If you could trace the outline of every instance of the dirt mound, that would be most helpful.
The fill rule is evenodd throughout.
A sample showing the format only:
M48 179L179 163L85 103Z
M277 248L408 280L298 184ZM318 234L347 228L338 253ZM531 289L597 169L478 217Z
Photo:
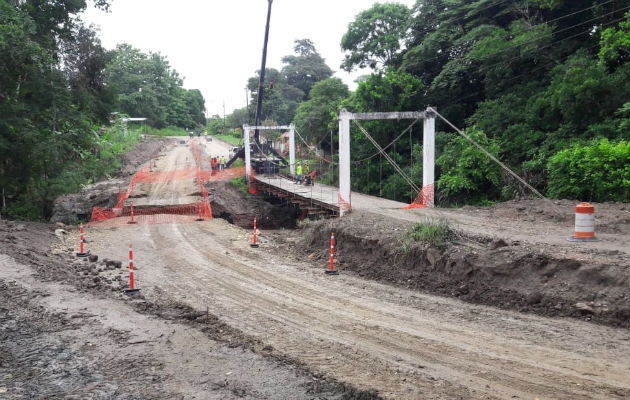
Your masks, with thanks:
M341 270L354 272L361 276L427 292L459 298L466 301L548 316L568 316L614 326L630 326L630 308L627 291L630 281L627 271L630 266L620 255L617 262L587 263L557 254L550 254L522 243L494 238L468 237L456 232L450 238L451 243L444 249L409 237L407 232L412 224L368 213L354 213L347 217L332 221L320 221L307 224L302 236L293 247L311 258L326 259L329 255L326 247L330 240L330 233L334 231L337 243L335 255Z
M274 205L267 202L254 196L244 193L229 181L213 181L205 184L206 189L208 190L212 209L213 217L223 218L229 222L243 228L249 229L252 227L254 218L257 218L258 226L262 229L295 228L298 215L297 211L292 207L284 205Z
M145 164L151 159L157 156L158 154L163 148L167 142L167 140L153 137L145 138L137 144L135 148L128 152L121 155L120 162L121 163L118 175L124 177L130 176L137 172L140 167Z
M93 206L105 208L112 207L116 204L119 189L124 191L128 185L131 177L141 165L157 155L164 146L164 140L144 139L132 150L121 156L121 166L118 174L118 178L105 180L83 187L79 193L74 193L61 196L54 201L51 222L61 222L65 224L76 224L80 221L86 221L90 219Z

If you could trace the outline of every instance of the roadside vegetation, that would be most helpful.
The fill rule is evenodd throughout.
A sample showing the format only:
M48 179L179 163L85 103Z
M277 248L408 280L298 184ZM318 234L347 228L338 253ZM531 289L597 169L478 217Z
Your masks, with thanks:
M409 229L405 235L405 239L427 243L432 246L441 249L446 248L452 242L453 233L447 221L443 219L435 219L427 218L425 221L414 223Z
M413 8L393 3L378 3L358 15L339 40L346 53L341 69L363 72L353 93L332 72L309 39L296 40L294 54L283 57L283 68L265 71L271 86L264 90L263 118L283 125L294 122L297 130L310 145L323 149L328 160L338 147L336 112L342 107L354 112L424 110L431 105L547 196L588 201L628 201L630 197L629 137L630 123L630 13L626 3L584 0L572 1L515 0L497 2L456 0L418 0ZM487 204L530 194L478 150L438 120L436 127L436 202L441 206ZM351 154L353 190L407 202L417 196L356 127L352 126ZM418 121L407 134L394 141L413 121L366 121L363 125L382 147L391 144L387 152L415 182L422 182L422 121ZM254 118L252 107L234 110L224 121L232 129ZM255 105L258 78L257 74L246 80ZM300 138L295 139L305 152L299 158L310 158ZM217 124L223 125L224 118L217 118Z
M189 132L184 129L179 127L170 126L163 129L150 128L146 130L146 134L156 136L189 136Z
M235 137L232 135L222 135L218 134L220 135L213 135L213 137L226 142L233 144L234 146L238 146L242 145L242 140L239 135L239 138Z
M184 89L181 77L170 66L167 59L158 53L144 53L127 44L122 44L110 52L102 47L97 31L83 24L78 16L87 6L87 1L14 1L0 0L0 216L43 220L51 216L53 200L63 194L76 191L82 186L113 173L118 166L119 154L131 149L145 132L160 135L184 134L187 130L200 130L206 125L204 99L197 89ZM144 127L123 123L120 116L148 118ZM109 6L109 0L98 0L92 3L106 10Z
M238 177L231 180L230 181L231 184L241 192L243 193L245 197L249 200L253 198L249 192L249 188L245 176L241 176L243 177Z
M261 119L267 124L296 125L300 159L319 159L309 152L309 147L319 148L327 165L315 164L319 182L336 183L337 113L342 107L354 112L423 110L431 105L548 197L591 201L628 201L630 194L630 100L630 12L623 2L589 1L510 0L491 4L461 0L418 0L413 8L394 3L377 3L357 15L339 41L346 54L341 69L363 72L353 92L338 78L308 38L295 40L293 53L283 57L281 69L267 68ZM183 80L161 53L145 53L124 42L109 52L102 47L97 31L83 24L77 16L88 6L86 1L0 1L0 216L42 219L49 218L53 199L110 173L120 150L134 144L136 129L113 126L119 115L147 118L143 133L165 136L205 131L237 146L241 141L243 123L253 123L255 107L242 107L223 117L205 118L205 102L199 90L183 88ZM441 206L487 204L529 194L495 164L438 120L436 140L436 203ZM353 190L406 202L418 195L353 125L351 145ZM362 125L416 183L422 182L422 121L417 121L404 136L399 134L414 121L367 121ZM245 80L254 105L257 101L258 72ZM110 0L96 0L93 4L107 10Z

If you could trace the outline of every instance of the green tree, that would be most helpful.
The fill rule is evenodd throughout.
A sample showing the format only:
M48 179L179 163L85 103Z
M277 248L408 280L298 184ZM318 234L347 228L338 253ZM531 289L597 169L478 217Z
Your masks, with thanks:
M116 94L116 105L120 111L134 117L147 117L151 125L160 128L170 125L186 128L200 127L205 124L205 102L200 92L196 89L187 90L182 87L183 82L178 73L170 65L167 58L158 53L152 53L146 54L128 44L119 44L113 53L112 60L107 64L106 73L106 83Z
M64 1L46 2L28 1L12 2L1 0L0 5L0 183L8 206L1 211L14 217L44 218L50 214L52 201L60 194L76 189L94 176L93 160L97 142L91 124L101 121L109 112L101 77L102 66L106 56L93 32L77 23L76 15L86 7L85 1Z
M330 78L316 83L313 87L310 94L310 99L300 104L298 108L294 119L296 128L302 136L312 141L318 139L324 135L329 129L334 128L334 123L336 120L336 112L341 101L348 97L350 93L347 86L338 78Z
M215 114L208 119L208 133L214 135L222 134L223 132L224 121L222 117L216 114Z
M427 106L421 104L424 91L423 82L406 72L390 69L373 74L359 83L357 90L346 100L340 106L356 112L389 111L405 111L423 109ZM354 159L352 166L353 188L369 193L401 201L411 201L417 194L412 192L404 180L389 163L381 159L377 154L377 150L369 140L358 130L352 129L351 152ZM421 160L421 147L418 154L417 145L420 141L421 124L416 124L416 128L412 127L410 133L404 135L395 142L393 141L414 121L370 121L363 124L368 133L383 147L390 145L385 151L417 182L421 177L421 168L417 161L412 169L413 160Z
M281 72L286 78L288 84L301 90L304 94L305 98L309 96L309 93L314 84L332 76L332 71L326 64L324 60L316 50L313 42L308 39L302 39L300 40L295 40L294 50L297 55L289 55L282 58L284 65Z
M436 160L436 165L439 170L439 178L436 183L436 197L439 202L455 204L480 203L499 199L501 195L501 171L498 165L464 138L460 136L456 136L447 143L441 154ZM495 140L490 139L481 131L471 127L465 131L470 137L489 151L493 155L498 155L499 147Z
M613 27L607 28L601 33L600 48L598 55L601 62L606 65L609 69L613 69L630 61L630 10L625 15L625 20L620 22L617 28Z
M386 67L395 65L401 55L402 48L401 43L405 41L411 15L411 10L404 5L396 3L376 3L369 9L362 12L356 16L354 21L349 24L348 29L341 41L342 50L348 51L341 66L344 70L351 71L356 67L362 68L369 67L375 70L379 64Z
M263 92L263 99L261 121L267 119L274 120L283 125L289 124L293 118L299 102L304 98L304 92L288 83L285 76L279 71L272 68L268 68L265 73L266 77L266 86ZM258 84L259 80L257 71L256 76L249 78L248 85L252 98L252 104L256 105L258 94ZM250 107L250 120L254 122L255 107Z

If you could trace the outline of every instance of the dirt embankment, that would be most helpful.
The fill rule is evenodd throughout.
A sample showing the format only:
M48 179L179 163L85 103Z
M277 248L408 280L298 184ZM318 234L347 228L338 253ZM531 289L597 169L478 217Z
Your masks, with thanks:
M106 179L84 187L79 193L67 194L56 199L53 208L53 213L50 222L61 222L65 224L75 224L82 220L90 220L93 206L104 207L113 207L117 199L119 189L125 191L130 181L131 177L140 167L159 153L165 145L165 140L151 138L143 140L132 150L122 155L120 161L120 169L114 179Z
M557 254L525 243L498 238L480 236L470 237L454 231L446 248L438 248L428 243L411 239L407 233L412 223L368 213L354 212L348 216L340 219L308 223L294 242L288 244L290 249L311 259L327 260L331 232L335 233L337 266L343 271L351 271L363 277L435 294L456 297L469 302L496 306L501 308L557 317L571 317L613 326L630 327L630 307L627 288L630 283L628 272L630 266L626 257L621 254L608 255L599 262L583 262L579 257ZM607 221L608 229L618 229L616 222Z
M256 196L246 195L238 188L228 181L213 181L205 184L206 189L208 190L211 201L212 213L215 218L222 218L233 224L246 229L252 229L254 218L257 218L258 227L262 229L295 228L297 219L299 215L298 211L293 207L285 205L271 204Z

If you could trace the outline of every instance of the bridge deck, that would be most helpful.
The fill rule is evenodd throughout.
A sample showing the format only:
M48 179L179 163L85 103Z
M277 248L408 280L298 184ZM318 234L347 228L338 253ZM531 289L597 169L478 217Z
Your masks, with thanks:
M294 180L278 175L264 175L260 174L255 176L256 181L274 188L281 192L285 192L310 203L315 206L329 209L338 215L339 214L338 195L339 191L338 188L318 183L312 185L296 184Z

